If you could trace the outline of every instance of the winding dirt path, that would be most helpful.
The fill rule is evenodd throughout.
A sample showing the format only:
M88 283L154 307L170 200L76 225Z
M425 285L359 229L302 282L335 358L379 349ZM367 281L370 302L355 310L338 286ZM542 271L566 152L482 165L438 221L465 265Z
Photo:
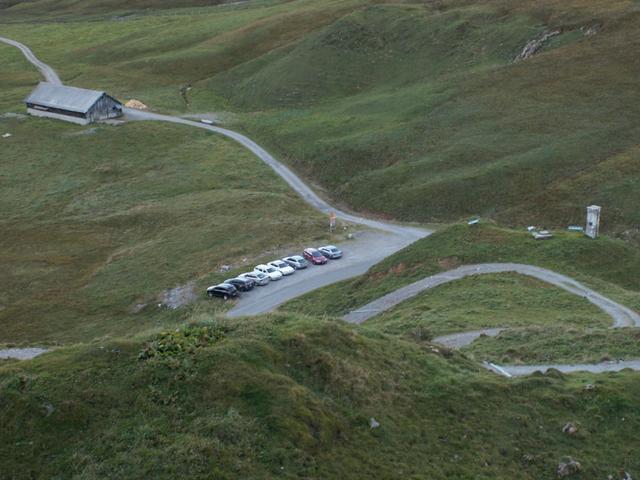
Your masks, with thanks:
M61 80L53 68L38 59L29 47L19 42L0 36L0 42L13 46L21 50L21 51L29 62L33 64L40 72L47 82L58 85L63 85Z
M583 297L601 309L613 319L612 329L630 326L640 327L640 314L598 293L567 276L537 266L509 263L489 263L469 265L428 277L396 290L346 314L343 318L346 322L359 324L423 292L444 284L470 276L485 274L513 272L533 277ZM485 367L497 373L508 377L529 375L537 371L545 372L550 369L556 369L565 373L583 371L596 373L618 371L627 368L640 371L640 359L616 362L605 362L594 364L554 364L509 366L484 363ZM451 334L435 338L434 342L458 349L470 344L482 335L497 336L505 328L491 328Z
M470 276L485 274L512 272L530 276L556 286L576 295L582 296L600 308L613 319L615 328L630 326L640 326L640 315L628 308L604 296L566 276L543 268L525 264L505 263L488 263L468 265L428 277L396 290L373 301L347 314L343 317L346 322L359 324L384 311L388 310L402 302L434 287Z

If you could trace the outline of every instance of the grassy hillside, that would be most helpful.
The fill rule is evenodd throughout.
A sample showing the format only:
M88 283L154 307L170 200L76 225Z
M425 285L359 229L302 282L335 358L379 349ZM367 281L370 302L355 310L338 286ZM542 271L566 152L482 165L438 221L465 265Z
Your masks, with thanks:
M640 425L638 381L628 373L599 376L594 391L586 391L583 386L596 380L587 374L567 377L551 374L511 382L483 371L456 355L443 357L424 344L418 344L317 319L278 315L226 324L201 320L199 325L145 339L98 344L62 350L33 361L0 367L0 450L4 474L11 478L117 478L126 477L253 478L413 478L506 479L515 477L538 480L556 478L557 463L567 454L581 461L584 478L602 478L625 470L633 473L639 469L633 438ZM572 437L561 432L566 422L576 422L580 432ZM368 423L373 416L381 425L373 430Z
M137 0L133 1L119 0L87 0L78 2L74 0L0 0L0 13L6 18L13 21L36 18L46 20L71 17L81 16L94 16L104 14L112 14L116 12L122 15L136 14L142 11L149 10L176 9L203 6L223 6L228 3L235 3L228 0Z
M1 236L0 317L3 326L0 343L76 341L109 334L124 334L176 319L176 315L157 308L165 289L193 282L198 297L211 282L223 279L218 270L224 264L247 270L249 264L288 247L298 251L304 242L323 235L325 221L307 206L264 164L233 142L194 129L142 123L119 126L80 127L47 120L0 118L0 131L13 133L12 138L2 140L0 215Z
M573 363L609 361L624 359L640 359L640 328L608 329L592 329L576 328L559 321L556 326L532 327L502 332L498 337L482 337L461 351L477 359L488 359L504 363L515 364L519 363L534 364L553 362Z
M582 327L610 327L611 318L586 300L533 278L512 274L495 274L467 278L437 287L401 304L396 307L369 320L366 325L387 333L406 334L420 328L423 335L427 331L433 336L482 328L539 326L544 327L563 325Z
M216 92L226 93L232 103L250 110L264 109L248 118L247 129L285 154L299 170L316 179L353 207L388 214L397 218L430 221L480 214L511 224L540 223L554 226L583 221L585 205L595 202L606 206L605 228L616 232L640 225L636 200L640 170L638 150L638 93L631 80L639 74L631 46L640 44L639 15L633 2L619 2L603 8L602 2L581 2L585 9L575 11L563 2L485 2L457 8L442 1L438 12L423 6L383 5L362 9L288 49L283 49L217 76L207 85ZM556 29L562 32L536 57L514 64L513 59L528 41ZM583 32L595 26L597 34L586 37Z
M637 197L640 168L637 143L640 113L635 79L640 73L634 55L640 41L640 15L633 0L602 3L596 0L561 2L493 1L474 3L452 0L437 3L297 0L290 2L257 2L236 6L151 12L117 21L109 17L58 24L2 25L2 32L28 43L74 84L107 88L123 98L137 97L162 111L232 110L239 113L239 126L353 208L417 221L450 220L478 213L512 225L538 223L552 226L583 222L584 207L592 202L605 206L604 230L636 238L639 222ZM527 42L554 30L558 32L533 58L513 63Z

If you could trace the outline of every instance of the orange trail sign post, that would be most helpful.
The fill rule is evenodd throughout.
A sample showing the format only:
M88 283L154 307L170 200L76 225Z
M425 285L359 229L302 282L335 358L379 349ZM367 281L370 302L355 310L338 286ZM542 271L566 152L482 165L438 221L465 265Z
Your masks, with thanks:
M334 231L336 227L336 216L335 212L331 212L329 215L329 225L330 231Z

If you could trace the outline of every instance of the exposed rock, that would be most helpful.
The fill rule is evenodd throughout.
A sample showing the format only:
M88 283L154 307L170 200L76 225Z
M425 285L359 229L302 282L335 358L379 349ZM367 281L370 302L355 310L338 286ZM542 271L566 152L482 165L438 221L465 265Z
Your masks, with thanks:
M187 284L178 286L172 289L167 290L164 292L162 304L158 304L159 308L163 305L171 309L176 309L192 302L197 298L195 291L195 286L194 282L190 282Z
M372 416L369 420L369 424L371 429L375 429L380 427L380 423L373 417Z
M595 385L591 384L586 384L584 388L585 391L592 391L596 389Z
M516 62L527 59L539 52L547 41L556 36L560 35L561 32L558 30L546 32L540 38L531 40L527 43L519 55L513 60Z
M52 414L55 410L54 406L50 403L49 402L45 402L43 405L43 407L45 411L45 416L48 417Z
M135 314L138 313L144 309L147 305L146 303L137 303L132 307L131 312Z
M607 480L618 480L616 479L625 480L633 480L631 475L628 472L624 471L623 471L619 477L615 477L614 475L610 474L607 476Z
M578 429L576 425L572 423L566 423L562 429L562 432L568 435L575 435L578 431Z
M579 29L583 32L584 36L592 36L597 34L600 30L602 26L600 25L592 25L594 26L586 27L582 27Z
M220 268L220 272L223 273L230 271L233 268L229 265L224 265Z
M524 454L522 458L522 462L525 464L529 464L533 462L535 460L535 456L531 454Z
M557 473L558 477L563 478L579 473L582 469L581 464L572 458L568 456L564 461L560 462L557 469Z

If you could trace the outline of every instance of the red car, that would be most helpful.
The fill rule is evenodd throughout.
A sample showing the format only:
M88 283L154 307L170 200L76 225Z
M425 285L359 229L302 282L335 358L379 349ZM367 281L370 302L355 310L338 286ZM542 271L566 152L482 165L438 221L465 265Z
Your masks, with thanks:
M321 265L327 263L328 259L318 250L314 248L308 248L303 251L303 257L310 262L315 265Z

